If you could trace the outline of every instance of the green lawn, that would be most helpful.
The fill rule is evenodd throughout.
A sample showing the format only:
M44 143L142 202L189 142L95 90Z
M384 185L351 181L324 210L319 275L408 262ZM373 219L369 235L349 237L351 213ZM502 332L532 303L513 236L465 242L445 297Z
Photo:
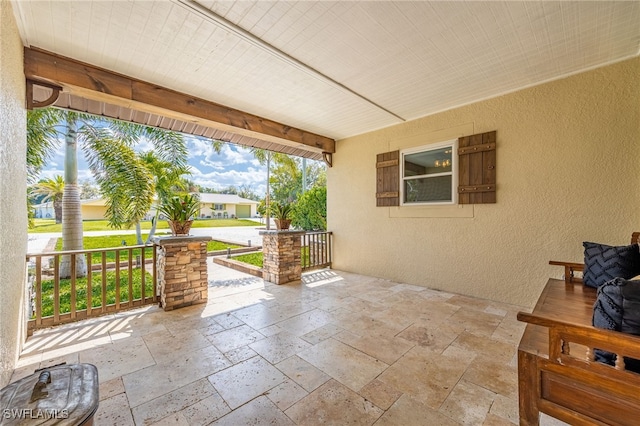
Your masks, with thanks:
M136 246L136 236L132 234L122 234L124 235L92 236L83 238L83 245L85 250L131 246ZM233 248L237 248L241 246L225 243L218 241L212 240L207 243L207 251L226 250L228 247ZM108 251L106 254L106 262L115 262L115 251ZM91 264L98 264L102 262L101 254L93 254ZM120 262L128 261L128 251L120 251ZM58 237L55 249L57 251L62 251L62 239ZM152 249L148 247L145 251L145 257L149 260L152 256ZM136 256L140 255L141 249L134 249L132 254L134 261ZM143 241L147 239L147 234L142 234Z
M216 251L225 250L229 248L233 249L241 247L241 246L214 240L212 240L207 243L207 250L208 252L212 251Z
M54 309L54 280L42 280L42 317L52 316ZM71 312L71 283L70 279L61 279L59 296L60 304L60 314ZM92 297L91 304L93 308L101 307L102 301L102 272L92 273ZM87 277L76 279L76 310L83 310L87 308ZM106 275L107 286L106 291L106 300L107 304L114 304L116 299L116 288L115 271L109 271ZM140 268L134 268L132 279L133 300L141 298L141 277ZM128 276L127 271L121 271L120 278L120 301L125 302L129 300ZM149 297L153 295L153 277L147 272L145 272L145 296Z
M247 219L199 219L194 221L192 227L197 228L223 227L244 226L257 226L261 225L259 222ZM28 230L29 233L41 233L62 232L62 224L55 224L54 219L34 219L34 227ZM114 230L108 224L107 220L97 220L93 221L83 221L83 231L93 231ZM170 229L166 220L160 220L157 225L157 229ZM140 228L147 230L151 228L151 221L143 221Z
M262 268L263 266L263 252L258 252L256 253L252 253L236 256L231 259L235 260L253 265ZM309 264L309 248L304 246L301 250L303 264Z
M117 235L86 237L83 238L83 246L85 250L120 247L136 245L136 235ZM103 261L100 253L96 253L91 256L91 264L99 264ZM105 255L107 262L115 262L115 251L107 251ZM128 261L128 251L120 251L120 262ZM145 253L146 260L153 257L153 248L146 248ZM62 251L62 238L58 238L56 243L55 250ZM136 256L141 255L141 249L134 249L132 252L132 258L135 262ZM143 241L148 236L143 234Z
M252 253L235 256L231 259L235 260L253 265L262 268L263 266L263 252L258 252L256 253Z

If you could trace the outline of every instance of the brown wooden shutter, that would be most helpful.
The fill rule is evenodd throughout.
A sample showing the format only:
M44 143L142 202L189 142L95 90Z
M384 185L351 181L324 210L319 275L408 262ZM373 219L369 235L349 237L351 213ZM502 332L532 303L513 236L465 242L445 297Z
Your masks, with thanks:
M459 138L458 142L459 170L458 204L473 204L496 203L496 131L486 133L473 135Z
M377 161L376 165L377 171L377 189L376 194L377 202L377 206L399 206L399 151L393 151L377 155Z

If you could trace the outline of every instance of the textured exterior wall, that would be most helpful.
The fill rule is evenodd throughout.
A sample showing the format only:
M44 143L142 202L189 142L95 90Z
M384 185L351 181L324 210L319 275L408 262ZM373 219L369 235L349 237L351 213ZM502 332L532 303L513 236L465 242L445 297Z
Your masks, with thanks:
M23 68L23 46L16 26L11 4L6 0L0 0L0 201L0 301L0 388L7 384L26 334L26 320L24 316L25 302L25 257L27 245L26 178L26 141L25 82Z
M334 268L510 303L532 306L549 276L560 277L561 271L548 265L548 260L582 261L582 241L588 240L611 244L628 244L632 231L640 231L640 57L499 97L359 136L338 141L333 168L328 169L328 228L334 232ZM497 204L456 207L376 207L376 154L492 130L497 130Z

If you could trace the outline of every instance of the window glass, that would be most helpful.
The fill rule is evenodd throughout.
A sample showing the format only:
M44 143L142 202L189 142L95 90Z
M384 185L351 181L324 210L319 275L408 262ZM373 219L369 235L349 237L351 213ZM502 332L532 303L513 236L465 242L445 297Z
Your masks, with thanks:
M434 174L452 171L452 151L451 147L448 147L427 151L404 155L404 177Z
M457 170L456 145L457 141L449 141L449 142L425 146L401 151L401 164L402 192L401 205L419 204L452 204L456 202L457 196Z
M433 202L450 202L452 198L452 175L429 178L424 178L408 180L404 180L404 203Z

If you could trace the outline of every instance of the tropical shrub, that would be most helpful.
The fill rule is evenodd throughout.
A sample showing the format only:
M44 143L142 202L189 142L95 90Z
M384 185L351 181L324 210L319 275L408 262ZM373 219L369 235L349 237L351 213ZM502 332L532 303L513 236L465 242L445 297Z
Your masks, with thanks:
M199 197L196 195L185 194L183 197L175 196L170 198L165 202L160 205L158 209L160 213L164 214L168 220L179 222L184 222L197 215L200 205Z
M316 230L326 230L326 187L315 186L300 197L296 203L291 216L293 226L307 231Z

